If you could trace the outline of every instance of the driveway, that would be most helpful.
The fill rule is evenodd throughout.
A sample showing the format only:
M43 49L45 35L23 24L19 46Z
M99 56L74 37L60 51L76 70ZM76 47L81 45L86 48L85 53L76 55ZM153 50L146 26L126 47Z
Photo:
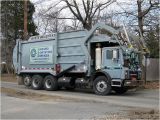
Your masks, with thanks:
M38 94L42 94L52 96L59 96L64 98L62 99L70 99L70 101L60 101L62 100L56 101L40 101L17 98L9 96L6 94L2 93L1 100L2 105L1 106L1 110L2 118L6 118L11 119L13 118L18 119L25 119L23 118L30 119L89 119L105 117L109 115L124 114L122 115L127 114L127 111L138 110L158 110L159 100L159 93L158 89L154 90L140 90L134 91L136 90L129 91L123 95L117 95L113 93L111 95L107 96L98 96L94 94L91 90L82 90L78 89L74 91L58 90L60 91L33 90L29 88L25 88L24 86L20 86L15 83L7 82L1 82L1 87L9 88L21 91L28 92L32 92Z

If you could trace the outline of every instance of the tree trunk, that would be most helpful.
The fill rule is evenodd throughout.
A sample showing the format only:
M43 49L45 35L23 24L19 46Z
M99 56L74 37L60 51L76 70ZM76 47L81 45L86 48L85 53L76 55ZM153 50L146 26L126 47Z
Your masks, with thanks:
M141 0L137 0L138 10L138 25L140 30L139 35L140 37L143 37L144 30L143 32L144 20L143 22L144 18L143 20L144 15L143 17L142 5L142 1ZM141 55L140 59L141 63L139 64L141 64L142 72L142 80L146 79L145 78L145 71L146 73L145 69L146 71L145 66L144 67L142 63L143 55ZM141 33L140 34L140 32L141 32ZM142 36L141 35L142 33Z
M88 20L83 23L84 30L85 29L90 30L92 27L92 18L88 18Z
M144 33L143 28L144 23L143 20L143 14L142 16L143 13L142 8L142 4L141 0L137 0L138 10L138 25L143 36L143 31ZM140 32L139 35L140 37Z

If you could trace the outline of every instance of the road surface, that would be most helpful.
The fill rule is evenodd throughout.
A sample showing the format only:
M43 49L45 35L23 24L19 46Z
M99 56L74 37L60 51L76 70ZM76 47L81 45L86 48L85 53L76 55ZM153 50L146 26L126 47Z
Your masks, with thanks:
M4 94L2 94L1 99L1 104L2 102L1 109L2 119L13 119L11 118L20 119L72 119L88 119L100 117L112 114L120 113L121 112L125 114L124 110L125 111L136 109L151 109L158 110L159 96L159 91L157 90L146 90L130 91L123 95L117 95L113 93L111 95L107 96L99 96L95 95L92 91L86 90L65 91L65 90L56 91L34 90L20 86L15 83L7 82L1 82L1 87L10 88L19 90L27 92L33 92L38 94L42 94L54 96L62 96L66 98L74 99L73 101L66 102L68 101L53 101L49 102L45 101L39 101L23 99L8 96ZM80 101L77 102L75 99L76 99Z

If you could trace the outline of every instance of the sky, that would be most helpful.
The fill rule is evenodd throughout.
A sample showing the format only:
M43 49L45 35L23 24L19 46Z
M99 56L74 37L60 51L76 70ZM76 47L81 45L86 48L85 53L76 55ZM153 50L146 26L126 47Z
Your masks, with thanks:
M38 25L39 33L42 34L44 33L43 26L44 28L43 24L39 24L43 22L39 19L42 19L38 17L38 12L43 9L46 9L52 6L53 6L61 0L29 0L33 3L34 3L36 10L33 17L36 24ZM118 1L112 4L107 8L107 12L118 11L116 12L122 11L124 11L122 10L126 8L129 9L133 9L129 6L132 4L133 0L116 0ZM67 10L69 9L65 9L61 14L62 14L62 16L72 17L74 15L69 11ZM120 24L126 20L121 18L121 20L117 21L117 24ZM68 20L65 22L69 25L72 23L70 22L72 21ZM61 5L64 5L64 2L63 2L57 7L61 7ZM126 5L127 2L127 6L124 6L124 1ZM102 1L102 2L106 0L100 0L98 1ZM106 12L102 13L105 14L105 13ZM42 22L39 22L40 21Z

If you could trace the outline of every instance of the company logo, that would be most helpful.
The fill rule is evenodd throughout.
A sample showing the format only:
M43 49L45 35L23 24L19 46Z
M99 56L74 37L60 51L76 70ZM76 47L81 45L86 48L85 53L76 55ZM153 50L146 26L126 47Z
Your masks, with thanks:
M35 57L37 53L36 51L37 50L33 48L32 50L31 48L31 57Z

